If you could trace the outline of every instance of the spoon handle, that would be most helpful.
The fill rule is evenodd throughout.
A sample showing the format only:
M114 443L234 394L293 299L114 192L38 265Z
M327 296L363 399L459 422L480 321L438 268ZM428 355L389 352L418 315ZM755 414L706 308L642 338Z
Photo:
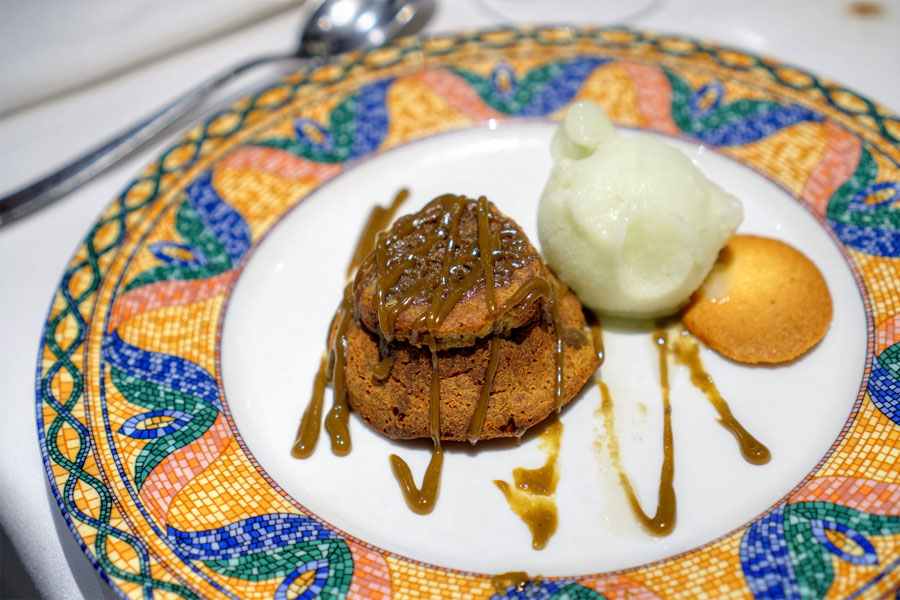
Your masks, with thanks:
M55 201L113 166L160 135L165 130L203 102L209 95L238 76L260 65L281 60L298 59L297 55L277 55L262 57L246 62L210 79L184 94L121 134L105 142L47 176L19 190L0 199L0 227L33 212Z

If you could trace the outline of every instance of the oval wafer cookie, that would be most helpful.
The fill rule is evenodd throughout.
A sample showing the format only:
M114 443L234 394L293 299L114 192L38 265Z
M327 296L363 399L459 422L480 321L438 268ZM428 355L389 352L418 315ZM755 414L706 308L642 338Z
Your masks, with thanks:
M825 281L818 269L805 255L789 245L773 239L749 235L737 235L723 249L715 266L682 313L682 319L687 329L711 348L731 359L747 363L777 363L792 360L810 349L824 337L832 317L832 301Z

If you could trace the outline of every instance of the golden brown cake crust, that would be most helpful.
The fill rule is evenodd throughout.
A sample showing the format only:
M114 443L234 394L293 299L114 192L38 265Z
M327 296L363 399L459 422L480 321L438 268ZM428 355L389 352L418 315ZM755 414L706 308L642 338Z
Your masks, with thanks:
M485 284L483 278L457 302L433 333L438 349L469 346L492 332L507 333L532 321L544 304L534 303L521 313L507 313L495 318L487 309ZM516 223L489 205L488 221L491 232L500 244L494 263L494 279L495 306L500 307L530 278L544 273L544 267L537 252ZM418 213L400 219L383 235L392 242L387 246L388 270L394 267L437 228L447 226L436 218L442 214L436 204L433 211L427 207ZM379 333L380 329L376 305L376 263L374 251L362 263L354 280L354 306L360 320L370 332ZM430 250L407 267L397 282L388 292L388 298L404 295L410 287L439 273L448 245L446 235L431 246ZM409 306L397 315L392 338L424 347L425 329L422 321L416 322L431 306L433 285L415 294L415 298ZM475 200L467 200L459 220L460 248L478 249L478 231L477 204ZM450 276L458 280L464 278L473 265L477 268L477 254ZM404 230L413 220L417 221L416 226ZM462 254L473 256L471 251Z
M689 331L711 348L731 359L747 363L776 363L792 360L813 347L825 335L832 317L832 301L823 277L813 263L799 251L779 241L750 235L740 235L733 238L723 251L713 270L682 313L682 320Z
M392 344L390 350L393 361L390 377L380 382L373 374L373 368L379 359L379 338L356 321L347 332L346 377L350 407L373 428L396 440L429 437L430 389L432 371L430 350L403 343ZM512 436L541 421L556 409L554 379L556 372L555 362L556 334L550 318L542 316L531 323L501 338L500 361L494 380L480 440ZM469 423L480 395L490 352L490 337L480 339L473 347L444 350L437 352L441 385L441 440L466 440ZM584 343L576 347L569 342L564 343L564 403L569 403L600 365L579 302L572 292L560 290L558 302L562 327L584 332Z

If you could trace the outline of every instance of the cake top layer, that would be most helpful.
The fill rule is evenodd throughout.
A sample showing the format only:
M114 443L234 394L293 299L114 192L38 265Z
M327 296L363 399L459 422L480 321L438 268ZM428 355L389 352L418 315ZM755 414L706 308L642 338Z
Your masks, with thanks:
M524 283L543 274L542 261L521 228L511 219L501 213L483 197L476 200L454 195L444 195L433 200L419 212L399 218L390 229L379 235L375 248L360 265L354 284L355 307L361 321L369 330L389 340L398 339L422 346L430 334L438 346L443 348L469 346L492 332L504 333L532 321L542 303L515 296Z

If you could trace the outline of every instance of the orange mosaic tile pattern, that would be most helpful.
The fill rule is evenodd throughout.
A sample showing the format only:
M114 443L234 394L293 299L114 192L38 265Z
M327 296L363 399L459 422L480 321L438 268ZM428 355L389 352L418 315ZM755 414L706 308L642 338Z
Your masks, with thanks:
M339 57L332 64L290 77L200 125L150 167L104 212L73 259L51 305L38 369L37 410L42 449L52 489L66 519L93 563L123 597L359 598L643 598L877 598L900 585L900 217L900 149L897 117L835 84L755 56L687 40L625 30L548 28L483 32L425 40L405 39L386 49ZM767 176L814 211L843 247L861 285L872 327L865 387L850 420L817 471L747 527L680 556L614 574L574 574L496 591L486 576L449 570L392 555L335 530L288 497L258 469L235 432L217 370L221 319L232 284L257 243L297 203L359 159L436 133L473 126L487 119L559 118L567 105L582 98L597 101L618 125L641 128L706 144Z

